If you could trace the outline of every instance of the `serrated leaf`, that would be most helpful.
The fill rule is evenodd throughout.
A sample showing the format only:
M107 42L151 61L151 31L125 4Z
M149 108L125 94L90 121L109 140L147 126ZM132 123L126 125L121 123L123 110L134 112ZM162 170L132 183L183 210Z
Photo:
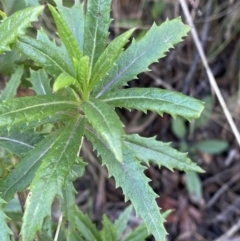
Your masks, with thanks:
M68 60L61 48L56 46L54 43L49 40L44 42L40 40L37 40L27 36L26 36L19 38L19 40L12 46L15 48L22 53L22 54L36 62L36 63L42 67L51 75L55 77L59 76L62 72L66 72L73 76L75 75L74 71L73 66Z
M190 171L205 172L188 158L186 153L181 153L171 147L169 143L165 143L155 140L155 138L145 138L135 134L132 135L126 135L124 139L124 143L132 150L135 152L135 156L140 160L145 161L148 165L150 161L151 161L159 166L159 167L164 166L168 168L169 170L173 171L174 168L187 172Z
M23 225L21 231L23 241L33 241L37 231L41 229L44 218L51 215L51 205L56 195L62 196L62 189L68 175L71 170L79 151L79 147L81 144L82 136L84 128L84 119L81 117L72 121L64 128L49 152L44 157L40 167L38 169L30 187L30 192L26 201L26 210L23 217Z
M12 240L10 239L10 235L13 235L13 233L9 227L8 228L7 222L9 219L5 214L3 210L3 206L5 203L5 202L1 197L0 199L0 240L8 241Z
M98 97L111 89L120 87L124 85L129 81L136 78L138 74L149 70L148 66L153 63L158 61L158 59L165 56L165 53L177 43L183 40L181 39L186 35L190 28L186 25L184 25L179 17L175 19L171 20L167 20L159 26L154 23L153 25L143 38L137 41L133 40L131 44L119 57L116 61L116 65L112 67L109 71L109 75L105 76L101 82L99 82L95 89L93 94Z
M91 221L87 214L83 214L82 211L77 209L75 212L75 225L77 229L86 240L91 241L103 241L100 236L98 231L95 226Z
M147 228L145 224L141 224L136 228L128 235L122 240L125 241L145 241L148 236L149 236ZM163 239L162 241L164 241Z
M43 95L52 94L52 90L50 86L50 81L46 72L44 69L42 69L35 71L30 69L30 78L28 79L31 83L33 87L33 89L36 93L38 95Z
M24 189L29 186L32 181L37 169L41 163L42 159L46 154L50 150L57 140L57 137L61 134L61 130L60 130L48 136L33 148L30 151L26 152L22 159L18 163L9 173L0 183L0 189L1 197L7 201L11 200L15 193Z
M115 61L123 49L122 49L128 41L132 34L135 29L130 29L116 38L111 42L109 44L103 53L101 54L96 63L93 70L90 81L90 89L91 89L106 75L108 70L115 64Z
M11 16L3 20L0 25L0 53L2 53L5 51L9 51L10 49L9 45L13 43L19 36L24 35L24 30L28 27L30 26L31 22L36 21L38 16L41 14L44 8L43 6L39 6L37 7L32 7L19 11L15 13Z
M159 114L165 112L170 114L174 117L181 116L189 120L199 117L204 107L203 103L200 101L177 92L168 90L164 90L155 88L131 88L129 89L123 89L109 92L101 98L107 103L115 107L123 107L129 109L135 109L140 110L145 112L148 110L156 112Z
M76 79L67 73L65 72L64 72L60 74L55 81L53 85L53 91L56 92L61 89L75 84L76 83Z
M81 50L83 50L84 32L84 21L85 15L84 17L84 12L83 7L84 9L84 4L79 1L75 1L74 5L70 8L68 8L62 5L62 2L56 1L57 7L61 15L65 22L66 23L73 34L77 42L80 49Z
M27 131L23 132L17 128L13 129L8 132L3 130L2 128L0 131L0 146L4 147L6 149L10 152L20 157L22 157L24 153L33 149L35 144L41 141L43 137L41 136L36 132L31 131Z
M89 122L99 135L107 144L114 155L118 161L122 162L122 137L123 133L122 124L117 115L111 107L100 100L91 98L89 101L82 103L82 107L86 117Z
M21 78L23 73L23 67L18 67L17 69L11 77L3 91L0 94L0 101L2 100L13 99L16 94L18 88L21 82Z
M107 44L107 40L109 33L108 31L110 23L110 16L111 4L112 0L97 0L93 1L88 1L86 13L85 17L84 36L84 56L87 55L91 59L90 66L90 73L91 73L95 63L98 58L104 50Z
M117 240L119 240L122 236L124 231L127 227L127 225L130 215L131 214L133 210L132 205L129 205L120 215L115 221L114 224L117 229Z
M60 96L56 95L44 95L40 96L27 97L19 98L4 102L1 103L0 116L0 127L9 127L23 123L29 123L36 120L36 119L40 120L46 117L51 116L55 114L60 111L68 110L68 111L72 110L78 106L78 104L73 97Z
M117 230L116 226L112 223L106 215L106 214L103 215L102 224L103 226L101 232L100 232L102 240L115 241L117 240Z
M102 158L102 162L107 168L110 176L113 176L116 182L116 187L121 187L125 196L125 201L130 200L135 208L136 212L144 221L147 227L149 232L153 234L156 240L157 241L161 241L165 240L166 236L166 232L163 225L164 220L157 205L155 200L157 196L148 184L149 180L144 173L145 167L141 165L139 161L135 157L135 153L125 145L123 151L123 162L118 162L114 157L111 152L109 148L96 134L92 129L86 128L85 130L85 134L87 138L92 144L94 148Z
M79 48L78 44L71 31L68 27L67 24L61 16L55 9L54 7L49 4L48 5L49 9L55 21L59 35L61 40L65 46L71 59L76 58L76 59L80 59L82 56L81 50Z

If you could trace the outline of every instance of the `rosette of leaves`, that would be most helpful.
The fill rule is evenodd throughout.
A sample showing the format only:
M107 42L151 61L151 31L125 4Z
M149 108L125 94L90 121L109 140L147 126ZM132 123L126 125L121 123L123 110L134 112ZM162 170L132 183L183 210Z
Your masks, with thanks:
M37 37L19 36L12 38L10 46L35 62L39 70L30 70L30 81L35 92L35 96L12 99L6 99L0 102L0 144L11 152L19 156L21 160L17 164L1 181L0 186L1 198L5 201L9 201L15 193L29 188L29 192L26 202L21 233L23 241L32 241L42 227L45 218L51 214L51 206L55 197L59 198L62 204L63 223L67 223L66 236L67 240L80 240L81 235L87 240L103 240L91 226L85 236L86 226L79 224L79 212L73 201L75 192L72 182L75 178L83 173L86 164L79 155L83 138L90 141L108 170L110 176L115 178L117 187L121 187L125 196L125 201L130 200L139 216L143 219L149 233L153 234L156 240L161 241L165 240L166 234L164 226L164 219L155 200L157 196L148 184L149 180L144 173L146 166L151 162L171 170L178 169L186 172L191 171L202 172L202 169L190 160L185 153L181 153L172 148L169 143L163 143L151 138L145 138L138 135L128 135L124 133L123 124L114 110L115 107L155 112L160 115L167 113L173 116L180 116L188 120L198 118L203 108L203 103L193 98L172 91L155 88L122 88L129 81L136 78L141 72L149 71L149 66L163 56L188 33L189 27L183 24L180 18L166 21L159 26L153 24L146 34L139 40L132 39L128 47L125 47L135 29L129 30L108 43L110 19L111 0L88 0L85 13L83 4L78 1L70 8L64 7L61 1L56 1L56 8L50 5L48 7L54 19L61 42L60 46L48 38L47 34L41 29L37 32ZM52 132L43 136L38 133L38 128L50 122L53 127ZM1 45L1 50L9 50L9 45ZM37 7L30 10L35 11L43 7ZM49 84L51 77L54 81L53 85ZM1 95L7 96L5 89ZM19 23L18 18L12 22ZM6 228L5 235L10 233ZM74 238L78 233L79 239ZM24 12L20 11L18 17Z

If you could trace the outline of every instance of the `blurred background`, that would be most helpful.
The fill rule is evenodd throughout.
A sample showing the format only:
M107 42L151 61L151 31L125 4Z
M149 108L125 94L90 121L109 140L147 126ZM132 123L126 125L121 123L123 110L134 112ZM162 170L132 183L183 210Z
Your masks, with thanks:
M153 112L145 114L135 111L118 110L119 114L125 125L126 133L137 133L146 137L156 136L159 141L172 142L172 146L180 151L189 153L189 157L200 165L206 172L202 174L190 173L186 174L178 171L173 173L163 167L160 171L157 167L152 166L146 171L146 175L152 180L151 184L156 193L160 196L157 201L162 210L174 209L167 219L166 225L169 241L240 241L240 155L239 146L232 132L220 105L210 84L192 37L190 33L187 37L164 57L150 67L152 71L139 75L137 80L129 81L129 87L156 87L175 90L205 101L205 110L199 119L190 123L181 118L173 119L165 113L162 118ZM240 0L196 0L195 3L202 13L201 17L186 0L212 72L237 126L240 130ZM76 201L81 209L89 213L93 221L99 224L104 212L113 220L117 217L127 205L124 201L121 189L115 189L115 183L113 179L109 179L106 171L89 147L88 143L84 143L85 147L82 155L92 164L87 166L85 175L74 183L78 191ZM109 39L113 38L133 27L137 27L135 34L136 39L141 38L151 26L153 22L160 24L167 19L171 19L181 16L186 24L185 17L178 0L113 0L112 11L112 16L114 20L111 25ZM32 63L26 61L15 52L10 52L0 58L0 90L4 87L17 64L23 61L31 67ZM45 11L39 22L34 24L38 29L41 24L48 32L50 37L56 38L54 25L49 13ZM24 0L9 0L0 2L0 7L10 14L26 6ZM32 95L27 79L28 74L27 70L23 77L23 82L18 91L18 96ZM142 221L132 215L129 226L133 227ZM69 6L73 5L73 0L64 0L64 5ZM147 240L155 240L151 238Z

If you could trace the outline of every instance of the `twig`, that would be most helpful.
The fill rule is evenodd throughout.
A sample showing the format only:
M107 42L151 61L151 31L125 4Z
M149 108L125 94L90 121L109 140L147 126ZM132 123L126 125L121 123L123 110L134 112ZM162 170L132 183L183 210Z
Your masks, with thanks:
M54 241L57 241L58 239L59 234L61 225L62 223L63 216L62 213L60 217L59 217L57 229L54 237Z
M198 53L198 51L196 51L193 62L192 61L191 67L189 71L185 80L183 90L183 94L185 94L187 93L189 89L189 85L196 70L199 62L200 61L200 57ZM212 1L208 1L206 9L206 13L205 18L204 25L201 32L201 42L202 48L204 48L206 41L209 29L209 23L208 19L210 15L212 8Z
M215 241L226 241L230 239L228 238L231 238L240 228L240 218L237 223L230 228L226 233L219 238L214 240Z
M192 19L190 14L186 3L185 0L179 0L182 8L184 12L186 18L189 25L192 26L191 32L193 37L193 39L197 48L202 61L205 68L211 85L216 95L226 117L235 137L240 147L240 135L238 130L233 120L231 115L225 102L218 86L211 70L209 66L204 52L202 47Z

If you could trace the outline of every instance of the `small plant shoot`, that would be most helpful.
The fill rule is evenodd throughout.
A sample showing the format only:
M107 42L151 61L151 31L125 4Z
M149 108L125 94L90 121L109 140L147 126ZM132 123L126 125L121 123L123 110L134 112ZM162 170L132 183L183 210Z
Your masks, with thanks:
M116 107L139 110L144 112L151 111L161 115L167 113L174 117L179 116L189 121L199 117L203 109L203 102L177 92L156 88L125 88L129 81L136 79L140 73L150 70L149 66L161 58L186 36L190 28L182 22L180 17L172 20L167 20L158 26L154 24L140 40L133 39L135 29L131 29L109 42L109 28L111 21L110 15L112 0L88 0L86 6L77 0L71 8L64 7L61 0L55 0L55 5L46 5L54 21L61 44L56 44L43 29L39 29L36 35L26 35L26 30L42 13L45 7L39 5L19 11L8 17L1 11L2 20L0 24L0 54L14 50L33 62L34 68L27 66L19 66L2 92L0 100L0 146L7 152L18 157L18 161L14 167L6 169L0 180L0 240L10 241L14 231L7 226L9 219L4 210L5 205L17 195L25 196L20 236L22 241L47 240L43 234L43 227L50 216L52 204L57 197L61 204L62 221L61 227L63 239L68 241L81 240L97 241L138 240L133 238L142 232L143 239L151 234L159 241L165 241L167 233L164 227L165 218L156 202L157 196L149 185L149 180L143 172L150 163L173 170L203 172L203 170L190 160L185 153L181 153L171 147L169 143L164 143L153 138L142 137L137 134L125 134L121 120L115 111ZM75 203L75 190L72 182L83 175L87 161L80 157L80 152L84 138L91 143L101 162L107 169L110 176L114 177L117 187L121 187L126 201L130 201L138 216L142 218L144 224L140 226L127 237L121 239L129 214L129 210L113 224L105 215L103 219L103 229L99 231L86 215L81 212ZM26 74L36 95L26 97L14 98L18 86ZM53 240L50 234L49 240Z

